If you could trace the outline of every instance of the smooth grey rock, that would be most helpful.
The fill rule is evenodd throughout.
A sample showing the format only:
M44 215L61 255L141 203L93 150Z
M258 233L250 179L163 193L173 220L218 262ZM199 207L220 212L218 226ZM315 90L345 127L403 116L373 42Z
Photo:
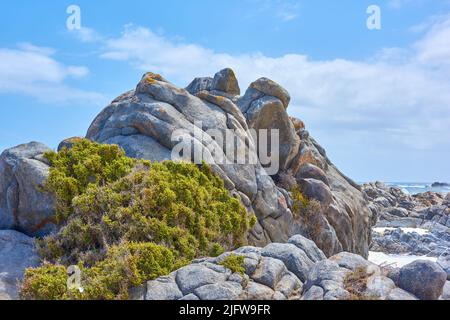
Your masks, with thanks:
M250 300L272 300L275 293L273 290L266 286L255 282L250 282L246 289L245 299Z
M367 280L367 287L365 291L365 295L370 297L374 297L383 298L388 296L392 290L396 288L395 283L390 279L386 277L379 275L373 275L375 276L370 276Z
M195 289L194 294L201 300L237 300L242 292L242 287L238 284L234 282L221 282L223 283L218 283L206 285Z
M294 245L300 249L304 251L304 252L312 262L316 263L316 262L327 259L326 258L324 254L317 246L314 242L300 235L295 235L289 239L288 243L290 243Z
M324 296L324 300L333 300L331 301L340 300L346 300L350 299L350 293L344 289L340 288L337 289L332 291L328 291Z
M296 175L296 179L298 180L305 179L313 179L321 181L328 186L329 186L329 182L327 177L323 170L318 167L314 165L309 163L304 163L300 168Z
M402 217L407 217L409 213L406 209L398 207L392 207L385 210L385 213L389 214L394 216L404 218Z
M15 300L19 298L18 291L18 283L22 279L26 268L39 266L40 260L34 246L34 239L27 236L16 231L10 230L0 231L0 300Z
M275 287L278 283L286 271L286 267L283 262L277 259L263 257L258 268L255 273L250 277L255 281L266 286L272 288L270 289L275 289Z
M400 269L399 282L399 287L413 294L421 300L436 300L441 296L447 277L447 275L438 264L430 261L422 260L416 260Z
M320 202L323 206L327 206L331 204L333 197L332 193L330 189L326 184L321 181L313 179L300 179L298 182L301 190L304 195L309 199L314 199Z
M342 286L345 278L349 271L340 267L337 263L329 260L324 260L315 264L309 271L306 283L304 285L304 290L309 290L313 286L321 286L323 281L330 280L335 282Z
M147 288L146 293L145 300L177 300L183 297L183 295L173 277L161 277L157 279L147 282Z
M302 250L292 244L286 244L272 243L267 246L262 250L261 255L264 257L269 257L281 260L286 266L288 270L295 274L301 281L305 281L309 270L314 264Z
M323 300L324 298L324 291L321 287L317 286L313 286L302 296L302 300Z
M132 135L126 136L121 135L113 137L104 141L104 143L109 144L116 144L120 146L124 149L125 153L128 157L137 158L160 162L171 159L171 151L160 144L155 140L150 137L141 134Z
M51 150L41 143L31 142L4 151L0 156L0 229L15 229L24 233L30 236L42 236L47 234L54 230L56 226L51 222L54 215L54 198L41 190L48 176L49 167L43 155L46 152Z
M206 90L206 91L210 91L212 87L213 79L214 78L208 77L198 77L200 78L195 78L186 88L186 89L190 94L195 95L200 92Z
M400 274L400 268L392 268L388 270L387 277L389 278L398 286Z
M281 293L286 297L290 297L301 291L302 287L302 283L301 282L293 273L289 272L287 272L281 279L278 283L275 288L276 291Z
M291 99L289 93L282 87L278 84L271 80L266 78L261 78L250 84L250 87L263 93L266 95L275 97L281 100L285 109L287 109Z
M354 270L357 268L361 267L366 268L374 264L366 260L362 257L358 255L346 252L342 252L338 254L333 256L334 257L329 258L329 260L334 262L339 265L339 266L350 270Z
M389 294L386 298L386 300L403 300L401 301L410 300L418 300L415 296L399 288L394 288Z
M254 129L258 132L262 130L268 130L268 135L274 129L279 130L279 145L272 144L270 137L267 137L268 143L267 150L277 150L274 148L278 148L279 158L279 167L285 170L298 152L300 143L299 137L296 134L295 129L281 101L277 98L270 96L265 96L252 102L246 113L247 120L249 128Z
M176 282L184 296L195 291L194 290L200 287L205 285L212 284L226 280L227 275L225 274L219 273L201 265L189 265L177 271L176 276Z

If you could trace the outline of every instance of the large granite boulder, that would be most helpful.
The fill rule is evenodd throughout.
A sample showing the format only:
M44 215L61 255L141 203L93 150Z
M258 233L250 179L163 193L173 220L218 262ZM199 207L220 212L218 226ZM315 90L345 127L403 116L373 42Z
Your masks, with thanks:
M27 236L16 231L10 230L0 231L0 300L15 300L19 298L18 291L18 283L23 278L24 270L29 267L37 267L40 261L34 246L34 239Z
M54 213L54 201L52 196L42 191L42 188L47 178L49 167L43 154L50 149L43 144L35 142L31 142L4 151L0 156L0 229L15 229L31 236L41 236L49 233L55 228L52 219Z
M413 294L422 300L437 300L442 295L444 286L446 284L447 276L446 272L436 263L434 262L423 260L417 260L401 268L399 274L398 283L399 287Z
M283 174L300 179L315 179L324 184L322 212L318 212L321 222L321 241L314 239L328 256L345 250L367 256L370 239L370 228L374 219L358 186L338 171L327 158L324 150L307 133L300 121L289 117L286 110L290 101L289 92L271 80L263 78L252 83L243 96L239 96L240 91L234 71L225 68L211 78L197 78L185 89L178 88L159 75L146 73L135 89L118 97L95 118L87 133L87 138L102 143L119 144L129 156L156 161L167 160L179 155L185 160L197 162L200 155L224 181L230 192L240 198L249 211L255 213L258 221L248 237L250 245L263 246L271 242L286 242L292 235L301 234L310 237L305 221L295 218L292 213L292 199L286 187L277 180L278 175ZM275 129L279 130L280 143L279 154L279 172L271 173L267 162L258 155L267 150L269 159L271 145L262 145L256 141L251 129L271 132ZM230 142L216 139L216 132L226 135L228 129L234 130L234 138L238 144L231 147L234 154L229 154ZM305 168L306 164L314 165L317 169ZM238 162L239 157L252 161Z

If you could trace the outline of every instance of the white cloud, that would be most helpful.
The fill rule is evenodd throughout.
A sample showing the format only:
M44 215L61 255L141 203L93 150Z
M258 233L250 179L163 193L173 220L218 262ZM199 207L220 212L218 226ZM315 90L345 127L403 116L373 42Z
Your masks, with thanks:
M271 16L283 22L286 22L294 20L299 16L300 0L246 0L254 4L254 14Z
M290 113L308 120L308 124L324 134L358 136L361 143L367 136L378 136L381 144L400 144L409 148L424 150L444 144L449 145L450 127L450 79L448 71L442 64L450 62L450 19L443 21L436 21L420 41L409 48L386 48L364 62L339 59L326 61L312 60L305 55L289 54L278 57L268 57L259 53L236 55L221 53L193 44L170 41L162 36L142 27L128 27L121 36L107 41L103 58L130 62L133 66L142 71L152 71L160 73L180 85L185 85L196 76L212 75L221 68L232 67L237 73L243 89L252 81L263 76L272 78L287 88L293 97Z
M418 2L418 0L390 0L388 3L388 7L392 9L399 9L403 7L408 4L415 2Z
M435 17L434 21L427 24L431 24L422 39L415 44L415 47L419 53L417 57L420 62L439 66L443 64L450 66L450 14L445 16L439 16Z
M55 52L53 48L38 47L28 43L21 43L17 49L4 48L0 48L0 94L3 93L25 94L39 99L46 102L59 103L64 103L76 100L90 101L94 101L102 98L100 94L93 92L76 89L65 84L66 80L72 78L82 78L89 74L88 68L81 66L67 66L55 60L53 56Z
M86 27L82 27L79 29L74 29L69 32L73 34L73 35L81 41L87 43L101 41L102 37L98 32L93 29Z

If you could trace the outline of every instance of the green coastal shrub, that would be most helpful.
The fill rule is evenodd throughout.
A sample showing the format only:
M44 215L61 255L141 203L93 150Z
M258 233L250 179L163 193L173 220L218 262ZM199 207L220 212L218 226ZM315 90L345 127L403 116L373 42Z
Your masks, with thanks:
M188 263L195 258L205 256L215 256L245 244L247 232L255 223L254 216L250 217L238 199L231 197L222 180L212 172L209 166L205 164L199 166L182 162L171 162L155 163L127 158L119 147L101 145L85 140L76 143L72 149L64 149L58 153L45 154L51 163L50 175L45 188L55 195L60 226L59 232L37 241L38 249L42 259L51 263L27 272L22 288L24 298L39 298L46 295L58 299L74 298L79 299L126 299L129 288L168 273ZM80 265L83 272L83 293L71 293L54 290L50 293L42 293L45 280L52 268L58 268L58 280L62 273L61 266Z
M58 153L52 151L45 153L45 157L49 162L51 167L45 187L45 191L55 194L57 217L58 222L62 222L73 212L72 201L75 197L83 194L90 185L97 185L101 186L117 180L130 172L136 164L137 160L126 157L124 151L116 145L107 145L95 144L86 139L82 139L75 143L71 149L64 148Z
M233 254L230 254L219 264L227 268L233 272L234 273L239 273L242 275L245 273L245 269L244 262L245 257L240 255Z

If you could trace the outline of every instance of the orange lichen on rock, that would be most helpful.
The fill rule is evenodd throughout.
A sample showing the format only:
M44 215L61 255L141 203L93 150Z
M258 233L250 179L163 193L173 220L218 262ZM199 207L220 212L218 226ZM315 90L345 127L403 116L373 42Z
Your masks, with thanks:
M294 117L290 117L290 119L292 122L296 131L300 130L305 128L305 125L303 121L299 119Z
M147 72L145 76L146 81L151 84L155 83L157 81L163 81L162 75L153 73L151 72Z

